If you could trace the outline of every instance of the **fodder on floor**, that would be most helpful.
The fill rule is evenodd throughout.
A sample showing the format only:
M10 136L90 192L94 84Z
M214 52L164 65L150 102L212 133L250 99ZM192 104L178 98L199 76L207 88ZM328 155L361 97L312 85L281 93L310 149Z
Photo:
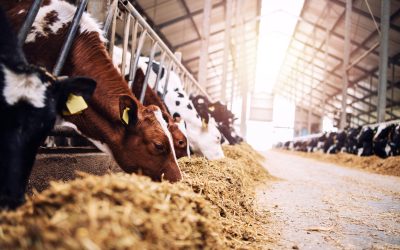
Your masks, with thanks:
M267 216L259 213L253 208L254 196L254 185L268 179L268 174L260 164L261 157L246 144L239 146L223 148L228 158L217 161L208 161L203 158L181 159L180 163L185 178L183 182L176 184L166 182L156 183L145 177L120 173L101 176L84 175L80 178L66 183L52 183L50 188L30 198L26 204L14 212L0 212L0 249L52 249L57 248L84 249L188 249L261 248L267 237L263 232Z
M400 176L400 156L389 157L385 159L380 158L376 155L363 157L351 154L346 153L330 154L326 154L319 152L310 153L300 152L292 152L298 155L319 160L336 164L349 167L363 169L371 172L388 175ZM291 152L289 151L282 151L285 152Z

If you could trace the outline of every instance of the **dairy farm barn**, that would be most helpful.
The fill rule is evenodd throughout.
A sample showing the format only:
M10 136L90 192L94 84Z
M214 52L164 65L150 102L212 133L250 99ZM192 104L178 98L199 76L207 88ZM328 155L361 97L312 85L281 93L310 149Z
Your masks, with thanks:
M400 1L391 0L135 0L0 0L0 113L2 117L0 127L0 249L370 249L400 249Z

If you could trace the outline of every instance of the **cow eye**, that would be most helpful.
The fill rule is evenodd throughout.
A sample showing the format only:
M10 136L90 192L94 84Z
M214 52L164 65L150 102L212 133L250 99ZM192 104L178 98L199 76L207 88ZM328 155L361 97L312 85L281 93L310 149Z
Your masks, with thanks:
M157 151L162 152L166 151L166 149L162 143L154 143L154 147L155 147Z

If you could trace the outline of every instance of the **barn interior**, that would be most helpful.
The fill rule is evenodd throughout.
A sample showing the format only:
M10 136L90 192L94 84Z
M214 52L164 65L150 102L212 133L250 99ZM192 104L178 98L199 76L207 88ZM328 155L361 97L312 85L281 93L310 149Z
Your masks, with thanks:
M9 182L20 184L21 180L0 182L0 249L400 249L400 243L400 69L400 1L389 0L45 0L0 1L17 33L18 44L29 59L36 48L44 54L56 52L54 67L46 69L54 79L69 71L69 77L79 74L98 80L89 102L82 96L77 113L70 112L68 103L73 93L69 97L53 128L37 151L35 163L29 169L25 191L17 206L8 206ZM0 146L0 180L13 179L18 173L19 157L4 153L15 145ZM47 42L61 34L65 37L59 51L55 52L38 45L32 50L33 34ZM86 43L82 37L94 27L99 31L99 43ZM88 112L112 117L106 131ZM103 53L102 61L114 66L111 71L95 63L98 50ZM137 107L128 105L121 96L132 96ZM68 6L75 13L68 16L58 6ZM17 15L25 15L25 21L19 30L21 23L14 20ZM41 57L28 63L44 67ZM0 73L0 89L9 81ZM175 137L172 127L178 128L184 139ZM81 58L78 47L92 51ZM108 114L107 105L115 105L115 114ZM4 60L0 38L0 70ZM102 68L104 72L91 73L90 68ZM7 165L1 158L10 158L14 165ZM142 85L137 96L134 90L138 82ZM0 102L0 114L6 115L4 105ZM152 122L146 123L149 113L155 117ZM187 143L184 149L178 147L181 142ZM107 79L106 74L114 76L112 81ZM148 103L159 107L150 109Z

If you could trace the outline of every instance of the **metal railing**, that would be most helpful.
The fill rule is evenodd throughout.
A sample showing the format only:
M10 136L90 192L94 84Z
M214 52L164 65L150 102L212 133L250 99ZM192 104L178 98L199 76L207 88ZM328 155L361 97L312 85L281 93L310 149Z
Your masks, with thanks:
M139 98L142 103L151 71L151 67L155 60L156 54L161 55L159 62L160 66L153 89L158 89L158 85L163 67L166 71L166 79L164 89L162 92L162 98L164 99L170 75L170 71L174 71L181 79L184 90L189 94L201 94L212 100L205 90L174 54L170 49L128 0L114 0L111 4L107 15L105 24L103 29L109 39L109 52L112 57L116 31L117 13L120 12L124 13L123 28L122 60L121 65L121 75L129 74L129 81L134 81L136 71L138 67L139 60L146 40L151 41L151 49L150 51L147 70L145 73L145 81ZM125 68L127 56L127 52L130 48L131 55L129 72L125 72ZM129 45L129 39L131 42Z

